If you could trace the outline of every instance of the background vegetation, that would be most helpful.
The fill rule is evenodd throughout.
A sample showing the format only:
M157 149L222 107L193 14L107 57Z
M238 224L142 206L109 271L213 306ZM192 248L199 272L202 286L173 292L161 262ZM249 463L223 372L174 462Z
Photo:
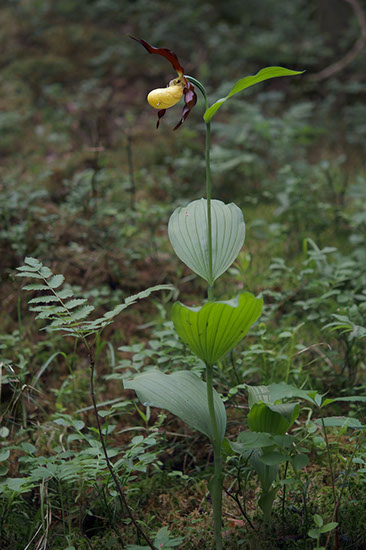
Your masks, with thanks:
M177 132L170 131L179 119L179 106L167 114L156 132L155 113L144 100L149 90L166 85L173 76L167 60L149 56L128 34L175 51L187 72L205 83L212 101L226 94L235 81L271 64L307 71L300 77L275 79L252 88L222 109L213 124L213 197L242 207L247 226L246 243L237 261L217 288L222 298L242 289L265 296L264 314L241 345L217 368L216 384L227 403L229 440L245 427L249 401L243 384L265 385L283 381L333 397L365 395L366 276L366 84L364 66L366 24L357 2L317 0L176 1L64 0L4 0L0 12L0 280L1 314L0 328L1 448L1 547L5 549L120 548L140 541L120 506L102 454L90 401L88 357L74 340L46 330L29 309L16 269L28 255L39 258L102 314L132 294L159 283L174 283L177 292L155 295L122 313L97 342L97 398L109 449L136 517L152 537L164 526L171 530L161 548L210 548L211 511L202 464L212 462L205 440L168 414L140 407L132 392L123 391L122 379L153 364L167 372L189 367L199 374L203 367L176 337L168 314L173 296L190 305L204 298L204 285L174 256L167 237L167 222L174 209L204 194L202 100ZM365 466L366 447L362 434L364 411L357 401L332 403L325 414L355 419L328 429L329 442L316 420L319 413L303 402L300 417L291 431L302 441L310 463L296 474L281 471L282 490L275 499L272 524L264 524L257 505L259 486L253 471L229 458L224 509L226 548L313 548L314 540L306 534L314 526L314 513L331 522L337 507L338 533L321 539L328 547L362 549L366 544ZM347 62L341 62L359 40L360 52Z

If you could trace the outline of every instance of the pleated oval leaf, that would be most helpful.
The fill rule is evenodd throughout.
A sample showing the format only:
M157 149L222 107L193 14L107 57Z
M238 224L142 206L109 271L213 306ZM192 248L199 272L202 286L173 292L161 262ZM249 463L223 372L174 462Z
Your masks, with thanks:
M207 385L196 375L189 371L180 371L167 375L158 370L153 370L139 374L132 379L124 382L125 389L132 389L136 391L138 397L142 404L165 409L178 417L191 427L200 431L213 441L213 435L207 399ZM226 428L226 412L223 402L217 392L213 389L215 410L220 442L224 440Z
M252 432L263 432L275 435L284 435L299 415L299 404L295 403L279 404L275 405L266 403L255 403L251 408L248 417L248 426Z
M207 199L200 199L189 203L185 208L179 207L174 211L169 221L168 230L169 238L173 248L177 255L189 268L207 281L210 286L221 275L226 271L235 260L243 245L245 238L245 225L242 211L233 203L227 204L215 199L211 200L212 240L212 273L210 273L208 247Z
M235 84L227 96L218 100L204 112L204 119L206 123L210 121L218 110L229 98L245 89L265 80L276 77L291 76L300 74L305 71L295 71L281 67L274 66L261 69L255 76L248 76L241 79Z
M200 307L189 307L177 302L172 307L172 320L176 330L181 339L188 345L192 352L207 364L213 365L237 344L246 334L262 312L263 300L257 298L248 291L231 300L218 302L208 302Z

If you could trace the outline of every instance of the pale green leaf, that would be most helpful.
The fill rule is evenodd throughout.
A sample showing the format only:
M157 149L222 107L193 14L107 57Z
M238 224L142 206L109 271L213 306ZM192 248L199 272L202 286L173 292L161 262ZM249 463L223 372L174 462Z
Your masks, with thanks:
M162 291L164 290L168 290L170 291L175 289L176 288L172 285L167 284L163 284L161 285L157 285L144 290L134 295L129 296L125 300L125 304L130 305L131 305L141 299L143 299L149 297L152 292Z
M258 83L272 78L284 76L291 76L300 74L304 71L295 71L280 67L273 66L275 67L268 67L260 70L256 75L245 77L238 81L233 87L227 96L220 99L207 109L203 116L206 123L210 121L220 107L232 96Z
M209 302L200 307L188 307L179 302L175 303L172 309L172 320L179 336L201 360L211 365L215 363L236 345L245 335L261 314L263 304L263 300L257 298L246 291L232 300L219 302Z
M24 263L29 265L33 267L38 269L42 267L42 263L38 260L36 258L30 257L26 257L24 261Z
M94 306L88 305L85 306L72 313L72 321L75 320L80 320L85 318L95 309Z
M211 200L212 234L212 273L210 273L208 246L207 199L200 199L189 203L185 208L179 207L174 211L169 221L168 232L171 244L178 257L193 271L206 280L210 285L228 269L235 260L243 245L245 237L245 226L242 211L233 203L227 205L220 200Z
M43 277L47 279L48 278L53 275L52 270L45 266L42 266L39 271L39 272Z
M65 313L65 310L63 306L53 305L39 305L37 306L31 307L30 310L34 312L42 312L52 314L61 313Z
M193 428L199 430L213 441L213 435L207 399L207 385L196 375L189 371L179 371L169 375L163 373L158 370L152 370L138 375L132 380L124 381L124 388L135 390L139 399L143 404L168 410ZM220 440L224 439L226 427L226 414L224 405L219 395L214 389L214 396L215 412Z
M105 313L102 318L97 319L96 322L99 321L103 321L112 319L116 316L122 311L128 307L128 305L126 304L119 304L119 305L114 308L114 309L110 311Z
M59 299L63 300L67 298L72 297L74 294L72 290L70 289L63 289L59 291L56 291L56 294Z
M53 295L43 295L45 296L41 296L31 299L29 302L29 304L37 303L41 303L58 302L59 300L57 296Z
M73 299L65 303L65 308L70 309L72 309L85 303L88 300L85 298L81 298L79 299Z
M38 267L33 267L29 265L25 265L23 266L17 267L16 270L21 271L25 271L33 273L39 271L40 268Z
M49 287L45 285L37 284L30 284L23 287L23 290L32 291L45 290L49 291Z
M43 277L37 273L33 272L23 271L20 272L15 275L18 277L25 277L39 279L43 279Z
M63 283L65 279L63 275L61 274L57 274L59 275L54 275L48 282L49 286L53 289L55 289L59 287Z

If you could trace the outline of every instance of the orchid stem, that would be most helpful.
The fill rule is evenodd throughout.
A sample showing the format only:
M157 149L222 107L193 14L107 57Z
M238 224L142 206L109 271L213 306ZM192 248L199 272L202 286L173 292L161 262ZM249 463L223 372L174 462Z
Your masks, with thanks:
M205 162L206 160L206 186L207 208L207 235L208 253L209 275L210 281L208 287L208 301L214 301L213 286L214 283L213 278L213 265L212 242L212 219L211 196L212 185L211 180L210 148L211 140L211 123L205 121L206 127ZM204 98L206 111L208 108L208 100L206 90L200 81L190 76L185 75L185 78L191 82L200 90Z
M213 366L207 363L206 370L207 399L212 431L212 442L214 458L214 474L209 483L209 488L212 500L214 525L215 550L223 550L222 539L222 501L223 479L221 449L221 441L219 433L215 411L213 381ZM211 136L211 123L205 121L206 127L205 153L206 171L207 222L207 235L209 274L208 293L208 301L214 301L213 286L214 282L213 275L212 230L212 220L211 197L212 186L211 177L210 152ZM205 112L208 108L208 100L206 91L203 85L199 81L192 77L185 75L185 78L194 84L201 92L204 98L205 106Z
M208 247L208 251L209 273L211 283L208 287L208 301L214 301L213 290L213 270L212 247L212 221L211 214L212 216L211 201L211 190L212 186L211 181L210 153L211 130L210 121L206 125L206 189L207 205Z
M209 483L209 487L211 495L213 508L215 546L216 550L222 550L222 491L223 479L222 468L221 445L214 405L213 382L213 367L206 363L206 373L207 395L209 411L213 435L212 441L214 457L214 475Z

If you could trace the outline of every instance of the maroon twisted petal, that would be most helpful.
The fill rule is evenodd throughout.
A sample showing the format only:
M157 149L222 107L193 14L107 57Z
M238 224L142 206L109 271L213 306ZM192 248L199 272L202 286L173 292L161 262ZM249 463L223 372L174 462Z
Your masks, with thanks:
M169 60L175 70L183 75L184 71L180 64L176 54L170 50L166 48L157 48L152 46L144 40L135 38L131 36L130 37L138 42L151 54L157 54L162 56Z
M179 122L174 128L174 130L178 129L187 118L191 110L196 104L197 100L197 96L194 90L194 86L191 82L187 81L186 85L183 91L185 102L183 109L182 116Z

